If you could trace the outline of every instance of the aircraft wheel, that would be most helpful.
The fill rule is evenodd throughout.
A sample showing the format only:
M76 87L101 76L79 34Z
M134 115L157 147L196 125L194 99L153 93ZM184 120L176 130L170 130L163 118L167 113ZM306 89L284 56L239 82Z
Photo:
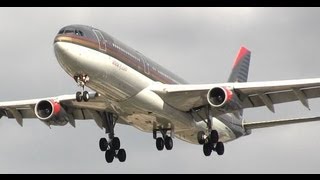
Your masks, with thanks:
M209 143L205 143L203 146L203 152L205 156L210 156L212 152L212 149Z
M218 155L223 155L224 153L224 144L222 142L218 142L216 146L216 151Z
M201 144L201 145L205 143L205 136L204 138L205 134L203 131L199 131L197 135L198 143Z
M114 137L111 142L112 143L112 147L116 150L119 150L120 148L120 139L118 137Z
M173 141L171 137L167 136L166 136L164 140L165 146L167 150L171 150L173 147Z
M163 138L160 138L160 137L156 139L156 146L159 151L162 151L164 148L164 142Z
M85 102L89 101L90 97L88 92L86 91L84 91L83 94L83 99Z
M117 156L120 162L124 162L126 159L126 151L123 149L119 149Z
M99 142L99 146L101 151L106 151L108 147L108 143L106 139L107 138L101 138Z
M114 152L115 154L114 150L109 149L109 151L108 149L105 153L105 158L107 162L108 163L112 163L114 159Z
M217 143L219 139L219 136L217 131L216 130L212 130L210 134L210 138L212 142L213 143Z
M82 100L81 92L77 91L79 92L76 92L76 100L77 102L81 102Z

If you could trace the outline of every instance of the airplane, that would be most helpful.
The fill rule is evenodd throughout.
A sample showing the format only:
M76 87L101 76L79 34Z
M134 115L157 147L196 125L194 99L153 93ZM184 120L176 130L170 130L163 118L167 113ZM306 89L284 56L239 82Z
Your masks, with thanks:
M300 101L305 107L309 109L308 99L320 97L320 78L292 80L253 82L248 82L248 77L251 53L246 47L241 47L233 63L228 82L212 84L189 84L184 80L137 51L131 48L115 38L104 32L91 26L75 24L63 27L54 38L53 48L57 61L67 74L72 78L79 87L79 91L73 94L51 97L16 101L0 102L0 116L15 119L19 125L23 126L23 119L36 118L49 127L54 126L63 126L69 124L76 128L76 120L93 120L100 129L105 130L106 136L99 140L99 149L105 153L105 159L107 163L112 163L116 157L121 162L125 162L127 155L114 131L116 124L128 125L153 135L157 150L172 150L174 137L192 144L201 145L204 156L210 156L214 151L219 155L223 155L225 150L224 144L245 136L250 135L253 129L264 128L282 125L315 121L319 121L320 117L307 117L254 122L248 122L243 117L243 109L266 106L271 112L275 112L274 105L293 101ZM90 88L92 93L85 89Z

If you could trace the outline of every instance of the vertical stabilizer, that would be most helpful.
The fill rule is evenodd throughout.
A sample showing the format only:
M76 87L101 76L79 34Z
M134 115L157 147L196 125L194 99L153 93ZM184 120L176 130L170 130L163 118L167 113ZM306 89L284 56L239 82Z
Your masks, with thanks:
M247 82L249 69L250 64L250 60L251 52L247 49L245 47L241 47L235 59L232 67L232 71L228 80L228 82Z

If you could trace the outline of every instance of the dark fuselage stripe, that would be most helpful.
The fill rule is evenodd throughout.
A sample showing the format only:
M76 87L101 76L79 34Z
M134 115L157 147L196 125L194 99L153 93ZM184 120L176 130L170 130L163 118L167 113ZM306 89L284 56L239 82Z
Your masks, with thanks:
M70 34L71 35L65 34L63 35L59 35L55 38L54 42L68 42L76 44L90 48L100 52L111 56L119 60L123 63L134 69L142 74L155 81L159 81L166 84L176 84L178 83L174 81L169 78L166 77L157 71L156 71L150 66L148 71L150 72L148 73L145 72L145 67L144 67L148 62L143 63L141 58L140 62L111 45L107 43L106 44L106 49L105 51L100 49L99 43L88 38L83 37ZM171 76L166 75L169 77Z

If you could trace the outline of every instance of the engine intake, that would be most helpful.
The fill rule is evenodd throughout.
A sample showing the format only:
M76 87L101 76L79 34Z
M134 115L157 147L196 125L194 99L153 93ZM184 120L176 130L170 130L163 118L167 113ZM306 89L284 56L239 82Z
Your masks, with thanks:
M209 104L214 107L220 107L224 106L227 102L232 100L233 96L233 95L232 91L226 88L218 87L216 87L209 90L207 97Z
M55 116L59 115L61 110L61 105L58 103L53 101L47 100L42 100L38 102L35 107L35 113L37 117L38 118L45 121L50 119L54 117Z
M241 102L238 97L236 93L231 88L227 87L214 87L208 91L207 98L208 103L210 104L212 108L213 108L219 112L225 113L229 113L240 110L242 109L241 104Z

